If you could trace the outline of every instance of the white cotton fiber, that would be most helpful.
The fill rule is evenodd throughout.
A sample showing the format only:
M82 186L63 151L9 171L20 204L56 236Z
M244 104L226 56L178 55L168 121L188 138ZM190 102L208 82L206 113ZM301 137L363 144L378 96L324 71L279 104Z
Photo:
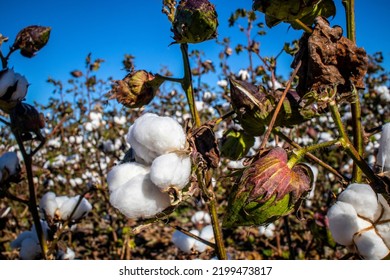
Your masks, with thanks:
M112 192L125 183L130 180L134 177L140 174L145 174L149 172L149 168L141 164L134 162L128 162L113 167L108 173L107 176L107 184L108 182L109 191Z
M336 242L342 245L348 246L352 244L352 238L355 233L359 230L358 220L357 214L353 206L348 203L338 201L328 210L327 215L329 222L329 227L333 237Z
M193 238L185 234L180 231L176 230L172 235L171 242L182 251L186 253L190 253L193 247L196 240ZM189 232L197 236L199 236L199 231L194 229Z
M110 198L110 203L122 213L129 218L148 218L153 216L170 206L170 199L168 194L162 192L154 185L150 179L149 174L139 174L111 193Z
M135 151L137 155L145 160L144 153L146 158L149 157L143 148L149 151L155 152L157 156L170 152L184 149L186 142L186 136L183 129L177 121L169 117L161 117L151 113L147 113L136 120L129 131L127 138L128 141Z
M2 154L0 158L0 170L3 170L5 167L8 171L10 176L15 175L20 169L19 160L17 154L14 152L7 152L3 154Z
M385 257L389 254L389 250L383 241L376 233L374 229L372 229L367 231L363 231L354 236L354 240L357 250L360 255L366 259L370 259L375 260L383 259Z
M58 207L58 205L56 199L56 194L53 192L46 192L42 197L39 204L41 211L45 213L47 215L53 218Z
M379 141L379 147L377 157L377 165L381 166L383 172L386 171L390 171L390 123L385 123L382 128L381 137Z
M210 224L211 222L211 218L209 214L207 212L203 211L198 211L194 213L191 218L191 222L195 224L195 225L204 224Z
M169 153L160 156L156 158L153 162L151 166L150 173L150 177L153 183L162 190L167 190L169 187L174 186L180 190L186 186L189 181L190 176L191 172L191 162L190 157L186 155L182 155L175 153Z
M213 230L212 225L207 225L201 230L200 235L199 237L207 241L212 242L214 239L214 234ZM204 243L200 241L196 240L194 245L194 249L199 252L204 252L209 246Z
M80 203L78 206L77 204L79 200L80 198L79 194L77 196L69 198L68 200L63 203L59 209L59 213L61 217L62 220L66 220L70 218L73 220L77 220L81 218L87 214L92 208L92 205L84 198L82 198ZM75 212L73 214L71 218L70 216L75 208L76 208Z
M376 194L369 185L365 184L359 184L355 183L350 185L339 195L338 200L344 202L351 204L359 215L374 221L377 213L378 207L378 199Z
M126 141L129 143L135 154L136 160L138 162L144 164L150 165L152 162L159 154L154 151L149 149L140 143L135 139L133 131L134 131L134 126L135 125L131 126L128 133L126 137Z

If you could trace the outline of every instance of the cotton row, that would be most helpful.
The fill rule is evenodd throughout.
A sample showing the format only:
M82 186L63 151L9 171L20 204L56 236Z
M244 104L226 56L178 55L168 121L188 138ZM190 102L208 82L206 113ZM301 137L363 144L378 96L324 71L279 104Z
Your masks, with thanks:
M337 201L329 210L327 214L329 221L330 230L335 241L340 244L352 248L365 259L383 259L389 254L390 242L390 207L381 194L377 195L369 185L356 183L348 186L339 196Z
M191 172L191 161L189 155L185 152L186 144L186 136L183 129L178 122L171 118L167 117L161 117L151 113L147 113L136 120L129 130L126 139L135 153L135 162L127 162L116 166L107 174L107 180L110 193L110 203L121 212L129 218L146 218L151 217L169 207L171 204L170 198L167 192L170 188L174 188L179 191L183 189L188 183Z

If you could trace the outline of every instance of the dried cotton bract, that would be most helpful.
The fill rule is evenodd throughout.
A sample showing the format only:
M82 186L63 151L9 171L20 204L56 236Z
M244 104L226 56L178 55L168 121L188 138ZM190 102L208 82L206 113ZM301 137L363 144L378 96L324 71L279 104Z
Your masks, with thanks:
M339 195L338 200L329 210L327 214L329 221L330 230L335 241L340 244L351 248L365 259L382 259L388 256L389 252L390 238L390 223L388 218L390 217L390 207L381 194L377 195L369 185L356 183L348 186L346 190Z

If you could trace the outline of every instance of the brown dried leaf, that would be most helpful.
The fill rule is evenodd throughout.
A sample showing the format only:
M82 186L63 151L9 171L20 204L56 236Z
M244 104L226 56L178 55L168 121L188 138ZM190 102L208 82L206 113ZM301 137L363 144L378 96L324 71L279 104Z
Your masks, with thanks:
M330 27L326 19L317 16L315 27L312 34L305 34L300 41L300 49L296 55L291 67L295 68L301 60L302 64L298 72L299 82L297 87L297 91L301 97L309 92L314 91L319 93L330 87L337 85L338 93L348 95L354 87L359 89L364 87L364 77L367 71L368 59L364 48L358 48L354 42L342 36L343 29L340 26Z

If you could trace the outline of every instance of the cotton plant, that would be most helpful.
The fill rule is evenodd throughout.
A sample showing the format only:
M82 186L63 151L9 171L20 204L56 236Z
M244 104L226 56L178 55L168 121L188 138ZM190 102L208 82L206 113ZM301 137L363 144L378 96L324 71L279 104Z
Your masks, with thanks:
M195 228L190 230L189 232L194 235L199 237L201 240L196 240L195 238L191 236L186 234L179 230L175 230L172 235L171 240L172 242L177 248L186 253L198 252L201 253L205 251L210 248L208 245L201 241L202 240L209 242L214 242L214 235L213 228L211 225L211 220L210 216L207 212L203 211L197 211L191 216L191 221Z
M126 139L131 148L134 153L134 161L126 162L113 167L107 175L107 181L110 194L110 201L112 205L129 218L142 219L153 217L167 208L172 204L170 191L179 192L189 183L191 172L191 161L187 147L186 136L183 129L177 121L170 117L160 116L150 113L146 113L137 119L130 127Z
M329 209L327 214L330 230L335 241L340 244L345 246L365 259L384 259L390 254L390 206L381 194L376 194L370 186L366 184L361 184L355 183L350 185L339 195L335 204Z

